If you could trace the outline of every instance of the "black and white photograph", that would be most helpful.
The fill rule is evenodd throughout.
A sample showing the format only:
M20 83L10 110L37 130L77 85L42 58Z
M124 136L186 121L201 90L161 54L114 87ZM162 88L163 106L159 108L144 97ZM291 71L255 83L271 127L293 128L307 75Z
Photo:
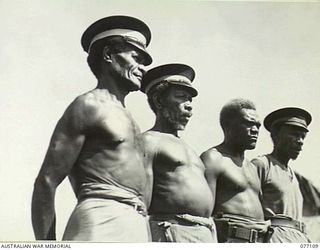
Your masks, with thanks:
M50 242L59 244L40 248L69 248L68 243L156 243L155 248L164 243L230 243L272 243L263 245L269 248L278 243L299 243L299 248L317 248L320 241L320 113L319 109L320 89L320 1L258 1L150 0L1 0L0 5L0 50L1 94L0 111L0 181L0 238L1 248L29 248L25 246L4 244L10 242Z

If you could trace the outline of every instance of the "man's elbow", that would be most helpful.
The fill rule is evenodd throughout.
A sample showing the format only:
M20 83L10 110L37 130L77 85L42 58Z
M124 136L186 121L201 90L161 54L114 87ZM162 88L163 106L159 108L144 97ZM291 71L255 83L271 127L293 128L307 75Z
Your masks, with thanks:
M50 176L39 174L36 179L34 183L34 193L50 193L55 192L56 189L58 184L50 178Z

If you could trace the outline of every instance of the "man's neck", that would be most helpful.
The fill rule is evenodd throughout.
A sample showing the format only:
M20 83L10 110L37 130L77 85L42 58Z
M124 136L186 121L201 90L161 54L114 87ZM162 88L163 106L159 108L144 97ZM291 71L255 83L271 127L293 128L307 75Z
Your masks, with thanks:
M239 166L241 166L245 158L245 150L244 150L238 146L231 142L226 140L215 148L217 148L217 149L223 153L224 153L231 157L234 162Z
M116 102L120 102L124 107L125 105L125 97L128 95L129 91L122 88L121 87L122 85L117 81L113 78L107 75L104 75L98 79L97 89L106 89L108 92L110 96L110 98Z
M164 133L171 134L177 137L178 137L178 131L174 128L169 123L162 119L158 117L157 117L156 121L154 125L151 129L152 131L156 131Z
M288 167L288 163L290 159L285 155L278 150L276 149L275 148L271 154L274 158L286 167Z

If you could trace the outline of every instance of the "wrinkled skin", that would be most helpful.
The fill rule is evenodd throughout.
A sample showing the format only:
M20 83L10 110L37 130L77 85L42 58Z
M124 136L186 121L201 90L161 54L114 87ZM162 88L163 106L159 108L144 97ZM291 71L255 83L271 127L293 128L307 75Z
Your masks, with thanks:
M192 108L191 101L192 103L192 98L190 94L187 90L180 88L171 88L166 98L162 101L163 107L160 111L163 117L168 123L170 126L176 130L184 130L190 119L192 115Z

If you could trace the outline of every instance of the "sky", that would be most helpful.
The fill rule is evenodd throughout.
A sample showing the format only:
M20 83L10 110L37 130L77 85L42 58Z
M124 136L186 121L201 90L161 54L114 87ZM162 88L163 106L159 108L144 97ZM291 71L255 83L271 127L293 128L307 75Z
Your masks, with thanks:
M1 31L0 46L0 188L0 241L34 241L31 220L31 200L33 185L45 155L54 127L66 108L75 97L96 87L96 81L86 62L86 53L81 49L80 38L84 30L93 22L103 17L113 15L128 15L136 17L147 23L153 33L148 49L154 60L149 68L167 63L184 63L193 67L196 73L194 84L200 94L193 100L194 114L186 129L180 136L199 154L223 141L223 134L219 124L219 113L223 105L231 99L238 97L248 98L255 103L261 119L275 109L292 106L304 108L312 114L313 120L310 126L303 150L297 160L289 164L320 188L320 156L318 146L320 142L320 114L319 110L320 76L320 2L254 2L175 0L119 0L115 1L107 0L28 0L0 0ZM61 239L67 220L77 202L66 179L58 188L56 196L57 238ZM144 132L153 125L154 116L147 103L145 95L139 91L127 96L126 105ZM245 153L249 158L271 152L272 146L269 134L262 126L256 149Z

